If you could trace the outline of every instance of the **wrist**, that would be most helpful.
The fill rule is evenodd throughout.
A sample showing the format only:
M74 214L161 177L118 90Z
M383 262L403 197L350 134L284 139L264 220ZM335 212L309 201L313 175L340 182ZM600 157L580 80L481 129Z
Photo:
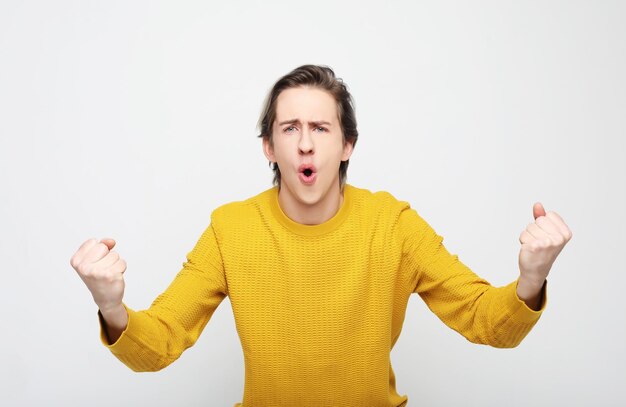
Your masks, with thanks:
M541 291L546 280L545 279L535 279L526 277L523 275L521 275L518 280L517 289L517 293L521 300L525 300L537 296Z
M537 311L541 308L541 304L543 299L543 289L546 279L540 280L529 279L521 275L518 280L516 292L517 296L521 300L531 309Z
M128 321L128 315L126 310L122 303L111 307L104 308L100 308L100 312L105 321L108 326L115 328L122 328L126 326Z

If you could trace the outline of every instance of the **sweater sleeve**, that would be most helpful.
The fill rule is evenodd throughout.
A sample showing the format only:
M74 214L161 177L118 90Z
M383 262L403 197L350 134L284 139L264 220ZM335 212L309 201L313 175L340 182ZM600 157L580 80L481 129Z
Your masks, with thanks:
M403 241L402 266L410 281L412 292L420 295L427 305L445 324L459 333L472 342L500 348L508 348L517 346L535 325L546 306L546 284L543 288L542 303L539 311L532 310L516 295L517 280L503 287L494 287L461 262L456 254L450 254L443 244L443 237L437 234L430 225L408 206L399 215L399 228Z
M194 344L216 309L227 294L227 287L221 255L212 224L203 233L193 250L189 252L181 270L166 290L158 296L147 310L135 311L124 305L128 314L128 325L115 343L109 344L104 328L102 316L98 310L101 341L117 358L134 371L157 371L167 366L178 358L183 351Z

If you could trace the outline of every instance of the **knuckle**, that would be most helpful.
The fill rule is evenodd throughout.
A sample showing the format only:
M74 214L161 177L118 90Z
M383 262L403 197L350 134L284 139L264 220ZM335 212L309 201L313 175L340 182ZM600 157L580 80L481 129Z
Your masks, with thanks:
M94 279L101 281L106 281L107 275L106 270L98 269L96 271L95 269L92 275Z
M92 247L96 245L98 241L96 238L91 238L87 240L86 240L81 247L88 248L88 247Z
M88 276L92 275L92 267L89 266L91 265L83 264L79 264L76 269L78 273L84 276Z
M546 214L547 217L553 221L553 222L558 223L562 222L561 218L554 212L550 212Z
M90 251L91 255L94 255L100 257L106 254L107 254L108 250L107 246L103 243L102 244L101 242L96 244L92 247Z

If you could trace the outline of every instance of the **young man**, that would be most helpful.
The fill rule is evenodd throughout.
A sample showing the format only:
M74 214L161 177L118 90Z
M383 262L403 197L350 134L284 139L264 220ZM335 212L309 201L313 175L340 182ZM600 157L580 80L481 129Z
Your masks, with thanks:
M538 202L533 209L535 220L520 234L519 279L504 287L493 287L446 250L442 238L407 204L382 191L375 193L346 184L346 169L358 135L351 97L344 84L328 67L304 65L281 78L271 90L259 123L264 153L274 169L276 186L244 201L227 204L215 210L207 227L171 285L158 297L147 311L133 311L122 302L126 264L113 249L113 239L87 240L72 257L71 263L92 293L99 310L102 343L118 358L135 371L157 371L175 361L185 349L193 345L223 298L229 296L245 358L245 386L242 406L405 406L409 397L398 395L389 355L400 334L409 296L417 292L442 321L471 341L498 347L515 347L535 325L545 306L545 281L554 260L573 234L555 212L546 212Z

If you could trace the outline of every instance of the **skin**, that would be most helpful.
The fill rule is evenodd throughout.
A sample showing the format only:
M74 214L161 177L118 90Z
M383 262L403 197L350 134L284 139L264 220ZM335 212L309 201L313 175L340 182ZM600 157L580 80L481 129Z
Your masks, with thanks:
M334 216L340 207L343 199L339 182L339 167L341 162L349 159L353 150L353 144L344 141L337 110L337 103L329 93L320 89L307 87L285 89L277 98L276 107L276 118L272 127L272 142L267 138L263 138L263 150L267 159L278 164L281 172L281 179L279 195L279 202L282 209L287 216L296 222L308 225L321 224ZM307 186L300 181L298 169L302 163L311 163L316 167L317 177L315 184Z
M126 270L127 266L126 262L120 257L118 253L112 250L116 243L113 239L106 238L99 241L95 239L90 239L84 242L70 260L71 265L79 275L91 293L95 302L98 306L105 322L105 329L110 343L115 343L128 324L128 315L122 303L125 285L123 274Z
M520 275L517 288L518 297L526 303L532 310L539 310L543 299L543 288L552 265L563 248L572 237L572 232L563 220L556 212L550 211L546 212L542 204L538 202L533 205L533 216L536 220L529 224L519 237L521 245L519 256Z
M330 94L323 90L307 87L285 89L277 99L276 119L272 129L272 143L267 137L263 141L263 151L268 160L278 163L281 173L279 203L284 213L295 222L308 225L321 224L334 216L341 206L343 199L338 172L340 162L350 159L354 145L344 141L339 121L336 102ZM101 240L91 239L85 241L71 258L70 263L90 291L105 321L105 329L110 343L116 342L128 325L128 315L122 303L125 285L123 275L127 267L126 263L113 248L116 244L114 239L106 238ZM541 202L536 202L533 207L534 222L530 223L520 235L519 272L517 294L531 309L539 310L543 300L543 288L552 265L563 248L572 237L572 233L561 217L555 211L546 212ZM299 178L298 167L304 163L312 163L317 169L317 179L314 185L304 185Z

